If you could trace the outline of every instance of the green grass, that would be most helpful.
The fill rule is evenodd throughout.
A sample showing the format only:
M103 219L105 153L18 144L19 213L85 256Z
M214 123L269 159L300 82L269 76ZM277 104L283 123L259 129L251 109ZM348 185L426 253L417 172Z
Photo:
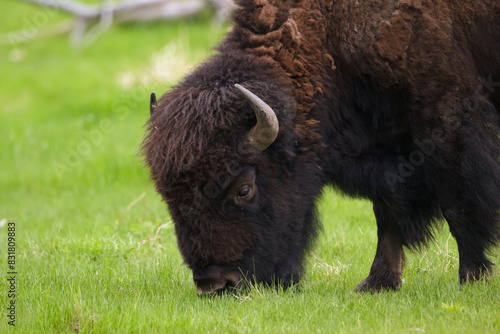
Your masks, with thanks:
M164 204L154 190L137 152L144 132L143 125L149 116L148 103L150 90L162 93L192 67L208 56L228 27L214 27L206 20L186 22L135 24L115 26L91 45L79 51L70 49L67 35L40 37L30 42L0 46L0 220L5 218L16 222L17 258L17 331L25 333L77 332L82 333L234 333L309 333L446 333L500 333L500 283L498 267L489 284L481 283L461 288L457 282L458 258L455 241L444 227L435 243L421 253L408 253L403 288L398 292L375 294L355 294L354 287L368 273L376 246L376 226L369 202L345 199L327 189L320 205L325 230L309 257L307 274L299 287L284 291L276 291L258 287L239 297L200 298L196 296L190 272L183 264L176 245L174 230ZM0 21L0 35L23 28L26 22L33 21L40 9L12 1L0 3L1 12L9 14ZM0 333L12 330L6 319L7 292L6 271L7 225L0 228L1 269L0 300ZM60 13L50 14L40 31L65 18ZM500 265L498 249L492 259ZM159 76L157 69L168 69Z

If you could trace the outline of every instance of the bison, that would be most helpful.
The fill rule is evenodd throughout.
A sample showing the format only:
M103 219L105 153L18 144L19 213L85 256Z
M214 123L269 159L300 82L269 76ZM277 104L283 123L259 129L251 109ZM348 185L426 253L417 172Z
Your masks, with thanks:
M297 283L303 274L304 259L320 229L315 203L325 186L332 185L347 195L371 200L377 223L378 244L371 271L355 290L363 291L401 288L403 249L417 250L429 242L438 223L445 219L458 245L460 283L470 282L486 277L494 265L487 256L500 239L500 60L500 1L491 0L238 0L233 16L234 24L215 54L157 101L153 92L151 99L151 113L142 149L157 190L167 204L173 220L179 249L193 276L199 294L238 290L253 281L286 286Z

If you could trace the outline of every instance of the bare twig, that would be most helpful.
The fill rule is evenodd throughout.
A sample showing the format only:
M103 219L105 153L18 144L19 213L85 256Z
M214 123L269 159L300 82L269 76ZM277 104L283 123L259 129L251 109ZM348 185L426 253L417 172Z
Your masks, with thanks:
M129 212L134 205L136 204L146 196L146 194L144 191L143 193L133 200L126 208L126 212Z

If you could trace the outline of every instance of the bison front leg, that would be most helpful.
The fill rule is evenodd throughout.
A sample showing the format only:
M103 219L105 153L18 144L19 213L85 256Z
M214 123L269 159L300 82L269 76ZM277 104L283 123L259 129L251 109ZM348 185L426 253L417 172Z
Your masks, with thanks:
M485 254L488 246L488 241L483 235L484 229L476 228L481 225L472 219L467 219L468 212L464 208L444 209L444 215L449 224L452 235L456 238L459 252L459 275L460 283L462 284L479 280L491 273L493 265L487 258ZM485 217L480 223L484 223L490 217ZM474 216L479 216L480 213L475 213Z
M368 291L373 290L378 291L382 289L391 289L395 290L399 289L401 285L402 263L403 255L402 240L396 220L391 211L384 203L380 203L374 202L374 210L377 222L378 234L378 241L376 254L369 275L357 286L356 291Z

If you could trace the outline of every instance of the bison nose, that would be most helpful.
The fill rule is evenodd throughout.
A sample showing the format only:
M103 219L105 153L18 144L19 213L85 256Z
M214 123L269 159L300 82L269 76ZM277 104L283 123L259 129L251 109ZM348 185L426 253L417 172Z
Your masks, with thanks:
M203 272L193 272L193 279L196 286L198 295L209 294L215 292L221 292L225 291L229 289L235 289L239 287L240 283L240 277L239 273L235 272L228 272L223 270L219 268L210 268Z

